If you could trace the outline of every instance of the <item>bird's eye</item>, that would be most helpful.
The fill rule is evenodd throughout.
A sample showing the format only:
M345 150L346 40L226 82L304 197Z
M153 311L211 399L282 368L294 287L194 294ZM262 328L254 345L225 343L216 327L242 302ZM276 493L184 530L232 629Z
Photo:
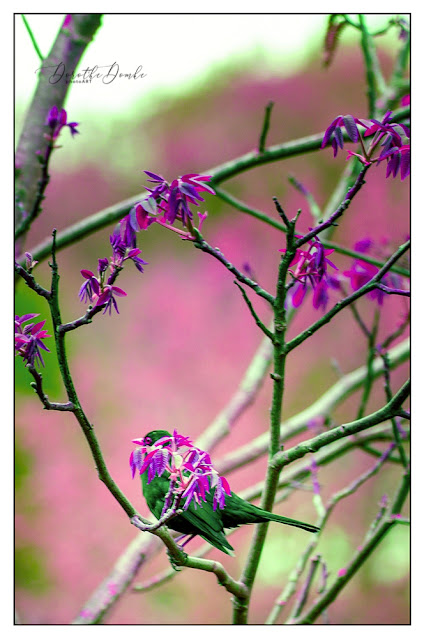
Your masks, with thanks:
M145 437L144 440L144 444L149 445L151 444L151 438L149 437Z

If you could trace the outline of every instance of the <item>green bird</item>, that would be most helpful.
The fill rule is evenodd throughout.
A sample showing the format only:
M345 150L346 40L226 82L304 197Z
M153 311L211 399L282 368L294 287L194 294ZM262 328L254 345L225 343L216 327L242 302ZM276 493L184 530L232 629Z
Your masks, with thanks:
M231 493L225 495L225 507L214 509L214 498L216 487L204 494L205 501L195 506L194 498L182 513L172 518L167 522L168 527L190 538L198 535L218 549L227 554L234 555L234 550L227 540L224 530L237 527L244 524L260 523L272 521L300 528L309 532L315 533L319 531L317 527L303 522L266 511L246 501L231 491ZM162 515L166 496L169 490L170 480L170 474L166 470L161 476L155 475L148 483L148 468L141 475L143 494L146 500L148 507L158 520ZM155 430L148 433L141 441L150 446L163 437L171 437L170 433L164 430ZM185 499L182 499L180 507L184 508Z

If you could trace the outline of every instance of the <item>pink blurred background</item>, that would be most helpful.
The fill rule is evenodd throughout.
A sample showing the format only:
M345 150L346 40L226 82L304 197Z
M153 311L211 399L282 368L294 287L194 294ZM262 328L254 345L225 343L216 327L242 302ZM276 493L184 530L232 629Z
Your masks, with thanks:
M196 439L230 399L262 338L229 274L217 261L155 224L138 237L143 259L150 262L141 276L130 263L118 279L128 296L119 300L120 315L97 316L92 324L68 335L67 346L78 393L100 441L111 475L130 500L147 516L138 480L131 480L128 462L133 440L154 427L174 429ZM292 78L265 77L259 70L236 68L163 105L157 114L139 124L136 116L124 123L110 116L104 124L114 162L125 153L125 166L132 166L125 176L111 168L107 157L84 160L67 173L56 171L54 160L43 215L36 221L26 244L28 250L51 233L142 190L145 168L171 179L187 172L202 172L256 148L265 105L275 101L268 141L271 145L322 131L336 115L348 113L365 118L364 75L359 50L341 51L330 70L323 70L317 54L306 69ZM29 377L18 360L16 368L16 607L24 624L68 624L76 616L96 586L106 577L121 552L137 533L98 477L84 439L72 415L44 411L29 387ZM328 611L332 624L409 623L408 527L399 527L388 536ZM184 570L163 587L143 595L127 592L104 621L109 624L228 624L231 619L230 597L208 573ZM312 223L303 198L288 184L287 175L297 176L323 208L345 165L346 151L334 159L329 149L249 171L223 185L230 193L277 219L271 199L276 194L290 218L302 207L299 228L304 233ZM365 363L366 342L347 311L294 352L288 363L285 417L305 408L338 379L331 362L334 358L344 373ZM409 181L386 180L384 165L369 171L366 186L354 201L333 239L350 247L365 235L396 248L409 233ZM205 208L210 212L203 228L206 239L240 268L247 260L262 286L273 292L283 235L208 195ZM318 547L326 560L331 579L347 563L369 527L384 493L392 495L401 473L393 464L338 506ZM273 525L254 591L249 623L263 623L309 538L303 532ZM85 310L78 299L81 268L95 270L98 258L110 255L109 228L58 254L64 322L80 316ZM272 384L267 380L254 405L240 419L231 435L214 450L214 460L266 431ZM324 501L374 463L374 459L359 451L320 471ZM246 527L231 536L237 558L228 558L214 549L209 556L220 560L236 579L245 561L254 528ZM310 492L297 491L276 511L312 522L316 517ZM267 460L263 458L228 477L236 492L263 479ZM386 299L381 317L381 339L394 329L404 308L403 299ZM16 297L16 313L39 312L44 319L48 309L21 283ZM46 355L45 390L53 402L65 399L52 355ZM290 329L291 337L319 316L307 301ZM137 576L144 581L168 564L164 551ZM355 418L359 394L335 414L338 420ZM378 408L384 398L382 382L377 383L368 408ZM376 306L364 299L357 306L370 323ZM48 286L49 268L45 262L34 271L41 284ZM405 381L406 366L393 373L393 388ZM267 322L271 314L261 300L253 300L257 310ZM349 267L349 259L332 256L340 271ZM72 143L65 133L60 154Z

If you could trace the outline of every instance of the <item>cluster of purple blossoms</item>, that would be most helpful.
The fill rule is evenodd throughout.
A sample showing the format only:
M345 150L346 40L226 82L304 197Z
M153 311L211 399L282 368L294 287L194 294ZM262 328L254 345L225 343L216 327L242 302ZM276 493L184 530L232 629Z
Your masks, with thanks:
M80 288L79 296L82 302L88 301L98 307L106 304L104 313L108 308L110 314L112 307L119 313L114 295L122 296L127 294L123 290L113 285L116 275L116 270L122 268L123 263L130 258L141 273L146 262L139 257L141 250L137 248L137 233L148 228L153 222L157 222L169 228L178 218L185 227L189 225L193 217L190 206L205 201L199 192L206 191L214 194L213 188L204 183L210 180L210 176L204 176L196 174L187 174L168 184L163 177L149 171L145 171L150 181L155 184L154 188L146 187L150 195L140 202L136 203L127 215L119 221L110 237L113 254L110 264L106 258L99 260L98 277L88 270L84 269L80 272L86 280ZM208 214L199 212L199 228ZM106 283L104 273L109 265L112 272ZM190 235L177 229L173 229L186 238Z
M161 214L161 221L165 222L172 225L176 219L180 220L184 226L188 226L188 221L193 219L193 215L189 205L198 206L199 202L204 202L204 198L198 192L207 192L215 194L215 192L206 182L210 180L212 176L204 176L194 173L190 174L186 174L174 180L170 184L161 176L149 171L144 171L148 176L148 182L155 184L154 188L146 187L150 194L148 201L153 207L157 204L157 214Z
M160 476L165 472L169 473L170 482L174 484L173 493L181 498L184 502L183 509L186 510L192 501L196 507L206 501L206 494L214 487L213 510L225 508L225 494L230 495L231 491L228 482L224 477L220 476L213 466L209 454L195 446L191 440L174 430L173 435L164 436L152 444L149 437L132 440L138 446L131 454L129 461L133 478L137 470L140 475L147 471L149 484L156 475Z
M387 160L386 179L391 175L395 178L399 173L402 181L410 174L410 130L405 124L392 122L392 111L387 111L381 121L374 119L368 120L356 118L350 115L338 116L331 122L324 135L321 148L331 144L335 158L339 148L343 150L343 135L342 126L346 131L348 136L352 142L359 142L362 148L362 154L349 151L347 157L356 156L365 166L374 163L380 164L383 160ZM363 138L374 136L367 150ZM379 157L372 158L374 151L379 146ZM359 125L365 129L362 136L357 126Z
M199 193L204 191L215 194L214 190L206 183L212 177L195 174L186 174L169 183L161 176L149 171L144 171L148 177L148 182L153 183L153 187L145 187L150 195L134 205L129 214L119 222L120 232L127 243L134 242L136 232L147 229L154 221L166 226L174 224L175 220L180 220L183 226L188 227L193 219L193 214L190 207L205 201ZM199 228L207 214L199 214Z
M36 324L32 323L28 323L24 326L22 325L38 316L38 314L26 314L22 316L15 315L15 353L23 358L24 362L28 365L34 366L37 362L44 367L44 363L40 349L50 352L43 342L44 339L51 337L43 327L46 321L44 320Z
M122 265L126 260L130 259L140 273L144 272L143 266L149 263L140 258L141 250L136 247L136 238L132 234L128 234L128 230L125 226L118 224L115 228L113 234L109 237L113 252L113 256L111 262L111 267L112 271L122 267Z
M50 109L46 120L46 124L51 130L50 134L46 135L46 138L51 142L55 142L59 136L61 131L65 126L69 127L72 137L80 132L77 129L78 123L74 122L67 122L67 113L65 109L61 109L60 112L56 105Z
M298 308L302 303L308 288L311 286L314 292L313 297L313 305L315 309L321 308L325 310L329 298L328 291L329 288L337 289L339 286L338 279L327 272L327 265L338 271L337 267L326 257L334 251L334 249L325 249L318 238L314 238L308 242L309 246L307 250L302 248L296 250L296 254L290 264L289 271L293 276L295 283L289 290L289 299L291 304L294 308ZM285 252L285 249L280 249L280 252Z
M103 313L104 315L108 309L110 315L113 307L119 315L117 304L114 296L122 297L128 295L122 289L109 283L109 278L108 282L104 283L101 270L104 259L108 262L107 258L100 258L98 268L99 277L96 277L92 271L84 269L81 270L81 275L86 279L80 288L79 297L82 302L92 304L95 308L105 306Z
M355 291L359 289L372 279L378 273L379 269L377 266L359 259L355 259L350 269L342 274L349 279L352 290ZM389 273L382 278L381 283L390 288L401 288L401 279L397 274ZM365 238L355 243L354 250L365 254L369 253L375 243L369 238ZM377 301L378 305L382 306L386 293L380 289L375 289L368 293L369 297Z
M98 261L98 277L92 271L85 269L81 269L81 275L86 279L80 288L79 295L81 302L93 304L95 308L104 306L103 315L108 309L110 315L113 307L119 315L119 312L115 296L121 297L127 295L125 291L113 284L119 271L126 260L131 260L134 264L139 272L144 272L143 266L148 263L140 258L141 249L135 247L135 238L128 246L127 238L122 236L122 228L118 224L110 238L113 254L111 259L101 257ZM106 272L109 267L110 273L106 280Z
M339 148L343 149L344 144L342 127L344 127L348 136L352 142L357 142L359 138L359 132L356 124L359 120L350 115L343 116L337 116L330 124L326 130L322 141L321 148L324 148L331 143L333 150L334 157L336 157Z

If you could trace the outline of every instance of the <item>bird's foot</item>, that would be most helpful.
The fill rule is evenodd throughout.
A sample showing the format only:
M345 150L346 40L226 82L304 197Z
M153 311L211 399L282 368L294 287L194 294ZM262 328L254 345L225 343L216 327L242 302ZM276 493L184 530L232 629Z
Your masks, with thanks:
M183 534L175 538L175 541L179 548L183 549L186 544L197 535L194 534ZM179 542L185 539L185 541L184 542L180 544Z
M171 565L172 567L176 572L181 571L182 567L181 563L179 561L177 564L177 560L172 556L171 552L167 549L167 554ZM179 550L180 550L184 557L184 561L188 556L187 553L184 552L181 546L178 545Z

